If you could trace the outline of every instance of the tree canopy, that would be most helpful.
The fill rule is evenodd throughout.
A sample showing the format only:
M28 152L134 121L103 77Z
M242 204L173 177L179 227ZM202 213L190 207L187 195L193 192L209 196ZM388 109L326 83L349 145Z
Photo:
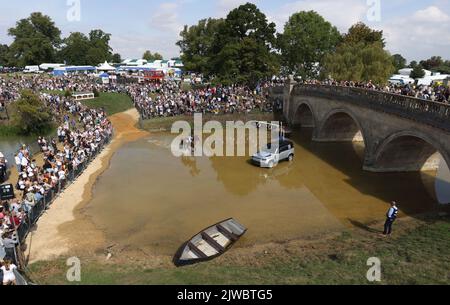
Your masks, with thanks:
M69 35L64 41L64 45L60 52L59 56L61 61L65 61L70 64L77 65L84 65L88 64L86 56L90 48L90 43L89 39L85 34L78 32L74 32Z
M350 44L358 44L363 43L366 45L370 45L377 42L381 43L383 48L386 46L385 41L383 37L383 31L379 31L372 29L363 23L362 22L358 22L349 29L347 34L343 35L343 43Z
M410 75L410 77L414 79L423 78L425 76L425 72L422 66L420 65L416 65L413 69Z
M392 56L392 61L396 71L397 74L398 72L398 71L406 67L407 60L401 55L400 54L396 54Z
M186 70L206 74L211 70L210 64L214 55L212 52L213 43L218 32L219 27L223 25L224 21L223 19L214 19L210 18L206 19L200 20L197 25L189 26L191 27L185 26L183 30L180 34L181 38L177 43L181 50L182 55L181 58L183 61Z
M148 61L162 60L163 58L163 56L157 52L153 53L151 51L147 50L143 55L143 57L142 58Z
M390 76L396 71L393 63L392 56L383 48L385 47L382 31L376 31L371 29L362 23L358 23L350 28L347 34L345 34L342 42L337 48L336 52L326 55L324 62L326 77L330 76L336 80L371 81L381 84L386 83Z
M253 4L248 3L238 7L230 12L225 20L218 28L218 33L214 36L214 40L212 46L212 54L215 54L212 60L212 69L211 74L215 76L216 80L222 83L244 83L253 86L259 81L265 78L270 77L279 72L279 67L278 58L274 48L276 42L275 31L275 23L269 23L266 16Z
M0 46L0 63L4 62L9 65L21 66L30 65L38 65L43 63L62 62L66 61L67 64L80 65L96 65L105 61L109 61L113 59L112 49L109 44L111 35L99 29L92 30L88 35L78 32L71 33L68 37L62 39L60 30L51 19L50 17L38 12L31 14L29 18L22 19L17 22L15 27L9 29L8 34L15 39L9 47L4 46ZM115 54L115 60L120 58L120 54Z
M333 26L317 13L312 10L307 12L299 12L292 15L284 28L284 33L279 36L279 46L281 50L283 66L291 73L298 75L304 78L308 78L317 77L320 67L316 66L322 62L324 56L335 49L341 38L341 36L336 27Z
M381 84L385 83L395 70L390 54L384 50L382 44L378 42L368 45L363 42L356 44L352 44L344 43L340 45L335 53L327 55L324 62L326 73L334 79L340 81L344 80L361 81L372 81Z
M52 125L52 117L48 110L38 96L30 90L22 90L21 93L21 98L15 103L15 107L17 107L17 113L14 118L15 124L20 129L23 134L30 134L42 132L49 129Z
M106 33L101 30L92 30L87 37L84 33L77 32L71 33L68 37L63 40L63 46L59 54L59 59L73 65L96 65L105 61L111 61L113 58L112 49L109 45L110 37L111 35Z
M420 61L420 64L423 68L434 72L438 72L446 74L450 74L450 62L449 60L445 60L440 56L432 56L432 57L426 60L424 60Z
M120 54L118 53L116 53L112 55L111 61L114 63L120 63L122 62L122 58Z
M16 24L16 26L8 30L8 34L14 37L14 41L10 46L11 55L17 65L22 66L36 64L40 64L44 62L54 62L56 55L56 50L59 46L61 42L61 32L55 25L51 18L39 12L36 12L31 14L28 18L19 20Z
M176 44L181 48L182 57L186 70L205 74L218 82L226 84L235 83L243 83L254 86L259 81L277 74L279 70L278 57L276 51L275 23L268 23L267 17L253 4L247 3L231 11L225 19L210 19L200 20L198 24L190 27L186 26L180 34L182 39Z
M11 61L10 52L9 46L5 44L0 44L0 66L6 66L10 65Z

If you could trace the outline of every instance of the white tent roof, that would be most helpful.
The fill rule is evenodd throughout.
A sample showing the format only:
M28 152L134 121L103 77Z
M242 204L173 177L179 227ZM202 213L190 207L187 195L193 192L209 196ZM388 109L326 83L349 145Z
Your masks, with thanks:
M104 63L97 68L97 70L102 71L112 71L116 70L116 68L112 66L106 61L104 62L106 63Z

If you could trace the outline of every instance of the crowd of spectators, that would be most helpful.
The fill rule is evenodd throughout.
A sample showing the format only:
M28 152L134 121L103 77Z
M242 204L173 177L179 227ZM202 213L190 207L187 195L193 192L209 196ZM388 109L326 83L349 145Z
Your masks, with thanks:
M213 114L223 114L248 113L254 110L258 110L262 112L271 112L282 105L274 105L263 92L262 88L252 89L242 86L209 86L197 89L182 90L182 84L174 82L167 82L160 84L149 84L128 86L127 91L133 99L135 107L138 109L143 119L150 119L156 117L163 117L183 115L190 115L194 113Z
M340 82L332 80L319 81L315 80L310 80L303 83L308 84L336 86L359 88L370 90L380 91L382 92L412 97L425 100L449 104L450 102L450 86L441 85L421 85L407 84L403 85L399 84L377 85L370 81L368 82L364 82L342 81Z
M67 183L68 179L73 178L74 173L86 163L100 148L105 141L111 137L113 130L112 125L103 110L90 109L77 102L66 99L63 104L67 113L64 117L64 121L57 131L57 138L49 139L38 137L38 143L42 160L37 160L27 146L23 145L16 154L14 160L18 175L18 179L15 186L18 194L15 199L0 202L0 258L15 259L13 250L18 241L17 236L17 228L25 221L34 217L33 208L43 200L50 191L61 190Z
M7 102L17 100L20 96L20 91L24 89L29 89L40 93L45 92L49 93L69 91L74 92L92 92L94 89L101 90L103 86L96 81L98 78L88 75L70 75L62 77L51 77L43 75L25 76L17 74L3 79L0 75L0 100Z

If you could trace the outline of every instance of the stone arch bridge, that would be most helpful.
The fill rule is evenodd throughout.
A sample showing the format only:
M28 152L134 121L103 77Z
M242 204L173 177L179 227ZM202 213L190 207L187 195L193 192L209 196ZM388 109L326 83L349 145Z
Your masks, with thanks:
M441 157L450 166L450 105L371 90L347 87L315 85L289 84L283 87L275 87L270 89L270 97L275 100L283 101L283 112L288 124L313 128L313 141L324 142L364 141L365 147L365 154L363 168L368 171L377 172L401 172L437 169Z

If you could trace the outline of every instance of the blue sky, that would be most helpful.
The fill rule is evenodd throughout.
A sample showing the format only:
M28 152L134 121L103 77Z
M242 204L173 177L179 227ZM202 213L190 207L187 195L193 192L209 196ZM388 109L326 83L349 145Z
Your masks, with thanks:
M200 19L208 17L225 17L228 11L246 2L254 2L268 16L269 20L275 22L280 31L291 14L303 10L314 10L318 12L344 32L354 23L362 21L375 28L384 30L387 42L387 47L391 53L400 53L410 60L416 60L438 55L450 59L450 0L279 0L164 0L131 0L125 1L109 0L0 0L0 43L10 43L12 38L7 35L8 28L12 27L18 19L27 17L31 12L40 11L50 16L66 36L75 31L88 32L92 29L100 28L112 35L111 46L124 57L140 57L146 49L162 53L166 58L179 55L179 50L175 43L184 24L194 24ZM67 14L75 1L80 2L80 21L68 21ZM374 1L380 1L380 20L368 20L368 14L374 6Z

